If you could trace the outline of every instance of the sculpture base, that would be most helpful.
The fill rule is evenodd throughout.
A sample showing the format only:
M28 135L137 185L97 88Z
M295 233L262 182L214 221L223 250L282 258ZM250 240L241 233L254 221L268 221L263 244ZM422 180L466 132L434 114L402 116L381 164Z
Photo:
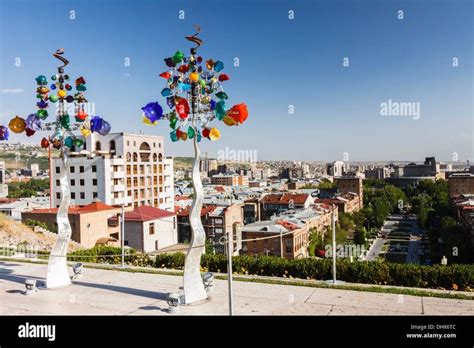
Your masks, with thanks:
M205 290L203 282L201 277L200 272L190 272L185 269L184 276L184 285L183 289L184 295L184 304L188 305L193 303L207 299L207 293Z
M47 289L55 289L65 287L71 285L71 280L67 268L67 263L65 257L60 257L50 256L48 264L48 269L47 273L46 286Z

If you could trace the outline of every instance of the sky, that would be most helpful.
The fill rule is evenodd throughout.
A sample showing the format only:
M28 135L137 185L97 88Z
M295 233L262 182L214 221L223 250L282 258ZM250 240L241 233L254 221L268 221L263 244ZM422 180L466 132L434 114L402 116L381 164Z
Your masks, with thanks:
M0 0L0 123L5 124L16 115L25 117L36 110L35 76L43 74L49 77L55 73L58 62L51 54L58 48L64 48L69 64L65 71L74 78L84 76L87 82L86 98L95 105L96 113L111 122L113 132L140 132L164 136L166 156L193 156L191 141L174 143L169 140L170 128L165 120L155 127L144 125L140 108L152 100L167 105L159 93L166 83L158 75L167 69L163 60L179 49L187 53L192 45L183 37L195 33L193 25L199 23L204 43L198 51L203 58L223 61L230 80L224 83L229 105L246 102L250 116L240 127L228 127L221 123L212 124L221 129L221 138L214 142L203 139L201 149L212 157L224 149L256 153L259 160L357 161L406 160L421 161L428 155L444 161L474 160L473 133L473 3L469 0L355 1L319 0L200 0L174 1L149 0L119 1L105 0ZM397 103L418 103L419 116L381 116L381 104L390 101ZM28 138L23 134L11 136L10 141L38 143L44 134ZM348 58L349 66L343 66L344 58ZM399 10L403 10L403 19L399 19ZM452 66L455 56L459 66ZM124 64L128 57L130 66Z

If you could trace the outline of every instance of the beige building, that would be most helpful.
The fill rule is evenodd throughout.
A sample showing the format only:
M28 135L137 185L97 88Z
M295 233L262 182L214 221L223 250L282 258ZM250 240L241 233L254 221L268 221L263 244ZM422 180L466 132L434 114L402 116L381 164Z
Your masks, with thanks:
M176 213L148 206L141 206L125 213L125 230L124 245L128 246L143 252L153 252L177 244L177 226ZM110 224L117 223L117 216L110 219Z
M247 186L249 185L249 181L247 176L243 175L231 174L232 175L216 174L218 175L213 175L211 179L211 183L214 185L231 186Z
M470 194L474 194L474 174L466 173L452 173L448 178L448 185L449 195L452 197L462 195Z
M119 245L120 239L120 227L118 223L110 223L109 219L120 213L121 209L116 207L109 206L99 201L83 206L69 207L68 215L72 230L71 239L87 248L91 248L99 244L110 244ZM50 230L57 231L57 222L56 220L57 208L51 209L37 209L27 212L22 212L22 221L24 222L29 219L46 223Z
M342 194L353 193L359 196L358 201L358 210L363 208L363 187L362 178L358 177L338 177L340 178L335 178L335 182L338 188Z

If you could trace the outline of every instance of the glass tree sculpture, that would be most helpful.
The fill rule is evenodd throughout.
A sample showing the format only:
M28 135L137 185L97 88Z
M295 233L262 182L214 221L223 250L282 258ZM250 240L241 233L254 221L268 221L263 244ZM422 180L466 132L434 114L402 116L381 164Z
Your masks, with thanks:
M69 83L70 77L64 73L64 68L69 62L63 55L64 49L59 49L52 55L64 64L58 67L58 73L51 77L52 82L49 88L47 78L43 75L39 75L36 79L37 87L36 91L37 103L37 111L24 118L17 116L10 120L8 127L0 126L0 140L8 140L9 134L8 128L14 133L19 134L24 133L29 137L39 131L48 131L52 133L47 137L43 137L41 141L41 147L48 149L52 147L60 151L60 158L61 168L59 176L61 195L61 201L57 213L58 236L49 258L46 282L47 288L56 288L70 285L71 281L67 269L67 250L72 231L68 216L68 211L71 201L71 197L67 167L68 163L68 156L70 152L78 152L83 146L85 138L94 132L104 135L108 134L111 128L110 124L99 116L89 117L86 111L87 101L84 94L86 90L86 81L82 76L75 80L75 91L72 95L72 87ZM55 107L55 120L47 123L49 102ZM74 113L75 120L71 122L69 110ZM73 131L79 131L83 136L76 136ZM50 187L50 199L52 200L52 187Z
M143 122L148 125L156 125L160 119L167 119L171 128L170 137L173 142L192 140L194 147L194 160L192 174L194 197L190 212L189 219L191 227L191 242L186 256L184 272L184 303L189 304L207 298L200 272L200 260L205 248L205 233L201 220L201 211L203 203L203 188L199 172L200 156L199 143L203 137L212 140L216 140L221 136L218 129L210 126L211 122L216 119L228 126L237 126L243 123L248 117L247 105L243 104L234 105L229 109L225 108L228 97L223 88L222 83L229 80L229 76L221 72L224 67L223 62L211 59L204 61L202 57L196 54L203 41L198 37L201 27L195 26L197 33L185 38L197 45L190 49L190 55L186 56L183 52L178 51L171 57L163 59L169 69L159 75L166 80L166 86L160 93L165 98L169 111L164 113L161 105L157 102L151 102L142 107L143 115Z

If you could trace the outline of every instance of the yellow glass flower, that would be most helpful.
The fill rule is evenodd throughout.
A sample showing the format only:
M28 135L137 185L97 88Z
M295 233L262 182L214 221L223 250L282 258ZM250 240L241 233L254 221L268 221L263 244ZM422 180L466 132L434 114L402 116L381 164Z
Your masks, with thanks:
M211 128L209 135L210 140L216 140L220 138L220 133L218 129L216 128Z
M143 123L147 125L154 126L156 126L158 123L157 119L156 121L152 123L147 117L143 116Z
M81 132L84 137L87 138L91 133L91 131L89 129L85 128L81 128L80 132Z

